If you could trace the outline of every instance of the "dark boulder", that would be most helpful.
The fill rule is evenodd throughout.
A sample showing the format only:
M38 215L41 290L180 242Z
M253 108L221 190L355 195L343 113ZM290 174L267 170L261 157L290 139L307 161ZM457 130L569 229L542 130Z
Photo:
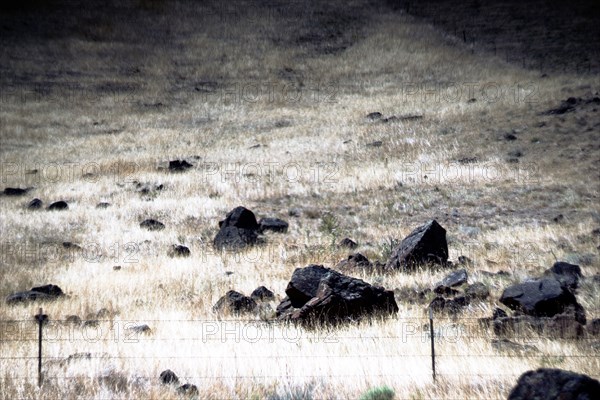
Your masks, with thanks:
M193 165L189 163L185 160L171 160L173 161L169 161L169 165L168 167L169 171L174 172L183 172L193 167Z
M556 262L551 268L544 272L544 276L553 278L557 280L562 286L567 288L573 291L578 288L579 284L579 279L582 278L581 268L577 265L571 264L564 262Z
M50 296L57 297L62 296L65 294L64 293L60 287L56 285L51 284L47 284L42 286L34 287L30 290L33 291L43 293Z
M262 218L258 221L259 227L259 232L264 232L269 231L282 233L286 233L288 229L289 225L287 222L278 218Z
M447 299L438 295L437 297L433 299L429 306L430 309L435 312L444 312L448 313L453 314L459 313L462 309L470 304L470 299L464 296L460 296L452 299Z
M373 121L380 120L383 118L383 114L380 112L372 112L368 114L367 113L366 118L369 120Z
M153 219L147 219L140 223L140 227L151 231L157 231L162 230L166 227L163 223Z
M374 265L369 261L367 257L366 257L360 253L355 253L350 255L349 255L347 259L341 261L337 264L336 269L341 269L362 268L370 268Z
M440 282L437 283L434 288L434 292L437 293L442 294L448 291L448 289L455 287L460 286L467 282L468 278L467 270L462 269L450 273Z
M446 230L438 224L434 219L427 223L413 230L394 250L390 259L386 264L386 268L399 269L414 269L420 265L429 264L447 265L448 253L448 248L446 238Z
M229 290L225 295L221 297L213 307L213 311L218 312L223 312L231 314L239 314L247 312L253 312L257 307L257 303L253 299L233 290Z
M107 202L101 202L96 205L97 210L98 209L105 209L109 207L110 207L111 204Z
M528 371L522 374L508 396L508 400L590 400L597 399L600 392L600 382L588 376L565 370L542 368L534 371Z
M260 286L253 291L250 296L253 300L258 301L269 301L274 299L274 293L270 290L264 286Z
M358 244L354 241L351 239L346 237L339 242L339 247L343 248L354 249L358 247Z
M165 385L171 384L175 385L179 383L179 379L175 373L169 369L168 369L161 372L159 378L160 382Z
M49 205L47 209L51 211L60 210L64 210L68 209L68 204L64 201L58 201Z
M219 250L227 248L238 249L261 243L259 236L259 225L253 212L241 206L235 208L227 214L225 220L219 222L220 229L213 241L214 247Z
M513 310L535 317L550 317L567 312L576 315L578 322L585 325L585 315L582 308L578 303L573 293L561 285L556 279L548 278L541 279L513 285L505 289L500 299L500 302Z
M4 190L4 195L9 196L20 196L25 194L30 190L28 189L16 188L6 187Z
M29 202L26 207L29 210L34 210L41 209L43 205L43 201L38 198L35 198L30 201Z
M344 275L334 270L318 265L309 265L308 267L296 269L286 289L287 298L283 300L277 309L277 316L281 319L312 325L317 323L324 324L334 324L346 321L350 321L378 314L393 314L398 311L393 292L377 286L373 286L361 280Z
M168 252L168 256L172 258L175 257L188 257L192 254L191 253L188 247L181 245L172 245L172 246Z
M253 212L241 206L238 206L226 214L226 218L222 221L219 222L219 227L230 226L238 228L246 229L251 230L259 230L259 225Z
M26 302L30 301L41 300L54 300L65 295L61 288L55 285L50 284L42 286L35 287L28 291L19 292L9 295L6 299L6 304L13 304Z
M473 284L468 286L465 290L465 296L472 300L484 300L488 298L490 294L490 292L487 286L481 282L476 282Z

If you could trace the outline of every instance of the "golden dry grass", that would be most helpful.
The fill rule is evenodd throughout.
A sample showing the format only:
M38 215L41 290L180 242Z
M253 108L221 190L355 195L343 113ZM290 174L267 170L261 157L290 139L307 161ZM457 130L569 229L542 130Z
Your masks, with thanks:
M541 274L556 258L580 263L586 277L598 272L598 189L598 115L589 105L562 116L539 115L571 96L589 97L598 91L598 77L564 73L543 77L485 53L476 53L421 20L382 8L351 1L341 13L322 5L321 13L309 13L299 2L283 8L253 5L231 9L180 2L146 2L132 23L106 17L79 24L49 40L2 40L3 52L16 56L2 61L4 70L0 136L3 187L35 187L26 198L3 197L0 202L1 258L0 296L46 283L58 284L70 297L42 305L52 321L44 347L47 382L41 390L36 387L35 345L32 322L2 323L0 379L2 398L177 398L175 391L158 385L158 374L167 367L198 387L200 399L357 398L371 387L388 385L399 399L505 398L520 373L541 366L556 366L599 378L600 364L589 339L575 342L529 336L515 340L537 346L536 354L504 354L490 347L491 334L477 325L475 318L490 316L505 285ZM469 279L490 285L491 300L470 306L458 320L438 320L445 334L438 339L438 383L432 384L424 306L399 297L399 318L313 332L269 322L270 311L245 319L216 315L211 307L229 288L247 294L263 283L281 299L293 269L317 262L332 267L348 253L331 244L351 236L370 259L385 261L391 238L398 240L429 218L436 218L447 230L452 261L465 254L474 260ZM267 234L268 245L236 254L217 254L211 246L219 218L239 204L262 216L278 216L290 221L289 234ZM445 272L423 270L412 274L353 271L352 275L394 290L431 287ZM578 295L589 320L600 317L599 287L587 282ZM39 304L11 306L1 303L0 320L30 321ZM68 212L27 211L24 204L35 196L48 203L64 198L69 204ZM58 322L73 314L89 320L101 309L109 310L97 327L71 327ZM332 24L343 33L331 39L343 52L301 38L321 34ZM184 157L196 167L180 175L164 171L165 161ZM380 123L364 119L373 110L388 116L424 115L422 119ZM187 259L169 259L167 251L172 244L186 244L193 254ZM144 218L158 218L167 228L153 233L138 227ZM125 328L145 322L153 329L150 334L132 335ZM487 278L479 270L512 272L509 278ZM320 229L327 214L335 215L337 229ZM70 354L91 352L91 360L64 361ZM84 248L69 252L61 246L67 240ZM523 154L516 163L506 161L517 150ZM101 200L112 203L108 209L95 208ZM503 139L516 129L517 141ZM474 163L457 162L466 157L477 157ZM299 217L288 216L289 209L299 209Z

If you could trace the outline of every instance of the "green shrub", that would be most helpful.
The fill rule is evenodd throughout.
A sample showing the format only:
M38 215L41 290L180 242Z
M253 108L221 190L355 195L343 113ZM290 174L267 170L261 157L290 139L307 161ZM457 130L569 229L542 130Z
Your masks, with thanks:
M361 396L359 400L393 400L395 395L394 390L387 386L381 386L383 387L378 387L370 389Z

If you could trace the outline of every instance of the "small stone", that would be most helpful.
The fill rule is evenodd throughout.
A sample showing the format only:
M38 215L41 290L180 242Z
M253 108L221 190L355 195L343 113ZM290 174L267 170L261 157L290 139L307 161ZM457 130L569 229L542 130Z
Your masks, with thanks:
M33 198L27 205L27 209L32 210L36 210L42 208L43 204L42 200L41 200L38 198Z
M157 231L162 230L166 227L165 226L164 224L156 220L152 219L147 219L140 223L140 227L152 231Z
M52 211L59 210L64 210L68 209L68 204L64 201L58 201L49 205L48 210Z

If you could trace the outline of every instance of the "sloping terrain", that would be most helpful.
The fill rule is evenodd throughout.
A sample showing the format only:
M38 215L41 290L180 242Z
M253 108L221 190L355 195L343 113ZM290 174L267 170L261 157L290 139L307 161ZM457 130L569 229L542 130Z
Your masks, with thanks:
M597 58L597 7L575 1L569 15L562 7L548 13L547 22L509 1L452 8L449 2L329 2L317 5L303 2L209 2L142 0L115 2L30 1L5 3L0 14L0 188L28 189L24 195L0 195L0 297L52 282L67 294L52 303L0 304L4 340L0 341L2 395L6 398L65 398L69 394L93 398L177 398L178 393L158 383L159 372L169 368L199 388L201 398L357 398L371 387L390 386L399 398L505 398L521 372L543 366L563 368L598 378L597 337L573 342L530 335L515 339L538 350L534 355L496 352L490 334L472 319L491 316L506 285L539 276L558 259L580 265L586 280L576 295L590 322L600 317L600 295L596 278L600 268L600 100ZM448 271L424 268L412 273L363 268L343 272L395 291L400 317L317 332L268 324L294 270L314 263L333 268L353 251L385 264L396 242L431 218L447 229L450 260L468 256L469 283L482 282L491 290L489 299L470 305L440 330L468 332L457 340L440 334L438 383L431 383L429 345L423 325L432 288ZM266 233L267 245L239 252L218 252L211 244L226 213L242 204L260 217L279 217L289 222L288 233ZM64 321L73 314L84 321L66 337L44 346L50 360L44 366L53 383L41 391L36 388L32 317L41 305L52 321ZM229 289L248 294L263 284L276 294L260 315L223 316L212 308ZM263 340L249 340L249 324L266 321ZM169 172L169 160L185 160L193 166L183 172ZM190 258L171 257L174 244L189 247ZM161 221L165 229L149 230L139 225L148 218ZM48 211L45 207L61 199L69 205L65 211ZM144 324L152 329L137 336L123 329ZM337 245L346 236L359 243L352 251ZM40 210L27 208L33 198L43 201ZM99 340L89 340L93 326L101 331Z

